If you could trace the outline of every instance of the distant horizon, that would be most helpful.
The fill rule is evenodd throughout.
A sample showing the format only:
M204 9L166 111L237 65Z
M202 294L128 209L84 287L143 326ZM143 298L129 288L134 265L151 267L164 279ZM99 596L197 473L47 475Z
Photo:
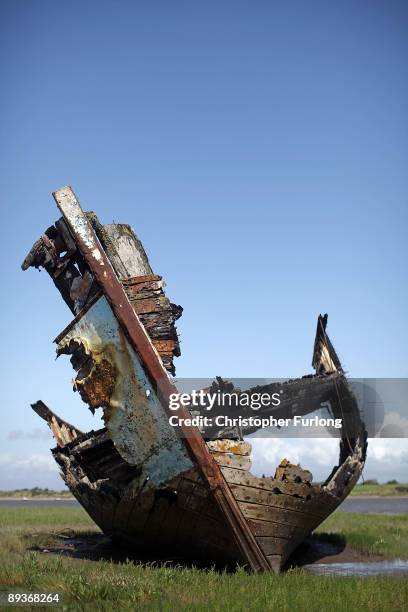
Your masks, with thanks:
M40 491L43 493L55 494L68 493L74 497L72 493L66 484L64 489L52 489L35 485L37 486L12 489L0 489L0 498L6 493L19 493L36 491ZM401 482L395 479L391 479L387 481L382 481L375 478L364 480L361 476L356 485L378 486L385 485L395 485L408 486L408 481L404 482ZM42 495L39 492L38 495Z

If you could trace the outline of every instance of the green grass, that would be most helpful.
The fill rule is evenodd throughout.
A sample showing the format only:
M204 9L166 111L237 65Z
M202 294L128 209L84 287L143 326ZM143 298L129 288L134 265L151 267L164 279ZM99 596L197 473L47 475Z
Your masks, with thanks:
M366 483L368 484L359 484L354 487L350 494L352 496L378 496L382 497L397 496L408 496L408 484L372 484Z
M299 569L277 576L272 574L250 575L241 569L230 574L192 568L135 564L131 562L94 561L72 558L30 550L33 546L42 547L53 544L56 540L56 534L72 528L78 533L96 532L96 527L81 508L26 508L0 508L0 586L4 588L38 591L59 591L64 593L64 607L68 610L190 610L266 611L309 612L371 610L381 611L408 610L408 587L405 579L379 577L373 578L316 576ZM408 558L407 518L346 514L337 514L326 521L318 532L334 532L345 537L367 554L400 555ZM384 539L384 544L376 544L375 537Z
M317 530L316 534L333 534L344 537L348 545L363 555L377 555L387 558L408 558L408 514L390 516L375 514L365 514L337 512L324 521Z

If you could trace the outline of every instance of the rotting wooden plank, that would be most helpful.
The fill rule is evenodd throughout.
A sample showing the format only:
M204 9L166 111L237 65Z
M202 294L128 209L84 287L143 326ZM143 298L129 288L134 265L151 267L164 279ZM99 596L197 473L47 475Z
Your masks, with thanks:
M287 556L290 552L296 548L303 539L303 536L291 540L286 538L274 537L270 536L268 537L257 537L257 541L262 549L266 556L271 555L282 555Z
M188 508L211 517L218 521L222 518L217 507L213 502L210 491L206 488L198 483L194 483L181 477L180 485L177 489L177 505L181 507Z
M256 520L247 520L253 534L257 537L264 537L269 536L280 537L289 539L300 536L304 537L305 531L309 531L302 526L289 525L283 521L279 522L273 521L264 521L260 519Z
M205 484L195 482L185 478L182 478L179 488L177 490L178 494L182 494L186 496L194 495L196 497L206 499L213 499L208 488Z
M142 244L129 225L125 224L101 224L95 213L85 213L105 251L106 252L119 279L123 280L127 278L152 274L152 270Z
M250 456L252 452L251 444L239 440L223 439L213 440L207 441L207 445L209 449L213 452L217 452L232 453L236 455Z
M32 409L42 418L47 422L58 445L61 447L75 440L79 436L84 434L80 430L61 418L52 411L43 401L39 400L31 405Z
M166 369L174 375L176 370L172 359L180 355L180 346L175 323L182 313L182 308L170 302L163 289L165 285L164 281L158 275L146 275L138 279L128 279L122 282L126 295L157 350Z
M237 549L235 541L229 537L225 529L219 526L216 528L210 523L205 520L198 519L196 522L192 532L192 536L197 543L198 541L203 553L203 557L208 563L208 558L214 557L213 551L217 551L217 556L219 560L232 560L236 563L242 560L242 553Z
M129 225L121 224L102 225L94 213L86 213L86 217L90 222L118 278L124 286L127 295L137 313L140 314L140 319L158 351L167 370L175 375L174 357L180 356L180 348L174 323L180 315L182 311L181 307L171 304L163 292L164 282L161 277L153 274L145 252L143 246ZM70 239L75 249L75 243ZM64 234L69 234L68 229Z
M160 538L162 534L166 531L166 524L168 521L168 517L171 511L171 506L176 504L176 499L172 500L171 502L166 498L161 497L158 495L159 491L155 490L155 498L153 504L143 528L143 535L147 540L152 536Z
M302 496L295 497L290 487L285 491L281 491L281 493L272 492L257 488L243 485L230 484L231 490L233 491L235 498L244 501L251 503L255 503L267 505L273 505L278 497L283 496L285 499L285 503L288 503L288 497L293 497L294 499L305 500L305 502L311 501L311 499L307 499L307 497L302 495ZM310 508L311 504L305 504L299 508L301 509L306 508ZM295 491L295 495L297 495L296 490Z
M221 469L224 476L229 484L241 485L251 487L255 489L268 491L272 493L276 490L281 492L281 494L294 496L295 495L305 499L319 494L319 492L315 492L312 486L301 483L295 483L287 481L274 480L270 478L262 479L242 470L237 470L234 468L223 466Z
M239 502L239 506L244 516L248 519L261 519L265 521L278 522L283 522L293 526L307 527L311 530L321 522L321 518L312 516L307 512L302 512L287 508L278 508L271 506L267 506L242 502Z
M184 509L194 512L202 516L207 516L219 522L220 518L219 512L217 512L217 507L213 503L211 498L209 497L206 498L198 496L193 493L184 493L182 492L177 494L177 506Z
M193 482L187 479L182 478L179 486L177 489L178 494L183 494L187 496L192 495L200 498L209 499L209 492L208 488L203 485L199 483Z
M240 455L236 455L231 453L225 452L214 452L213 450L212 454L219 466L228 467L247 472L251 467L251 458L247 456Z
M98 242L94 231L83 211L71 187L65 187L53 193L54 198L87 265L101 287L117 319L127 335L161 401L163 407L166 412L182 419L189 418L189 411L183 406L172 412L169 411L169 395L179 392L169 379L157 352L143 326L140 322L127 297L124 288L116 276L109 260ZM223 477L219 467L213 458L198 429L182 425L183 442L191 458L197 466L212 492L214 498L226 520L244 557L253 571L268 570L268 563L240 511L237 503Z
M156 511L154 507L144 527L131 532L123 528L122 524L117 531L121 532L121 538L129 543L134 541L138 548L150 553L161 554L180 554L184 556L193 555L195 559L202 557L206 559L210 558L223 560L239 558L239 552L236 550L234 540L230 538L225 528L225 521L220 522L199 513L173 505L169 506L165 521L158 521L154 515Z
M276 574L280 571L283 561L282 556L280 555L267 555L267 559L269 564L271 568Z
M142 530L139 534L142 541L147 548L157 543L159 547L165 546L173 550L188 550L190 544L193 540L195 547L203 548L217 549L224 556L231 553L233 540L229 537L225 529L225 524L221 514L216 518L207 514L204 507L193 507L184 505L178 495L174 503L168 503L166 508L166 500L161 500L153 505L148 518ZM217 510L213 503L212 510Z
M326 494L323 494L320 489L317 491L312 487L307 490L312 494L310 499L298 497L289 494L277 494L270 490L242 484L235 484L233 480L240 483L249 481L253 484L255 478L249 473L246 478L239 470L228 469L227 479L235 498L240 502L254 503L267 506L303 512L317 519L322 520L339 505L340 500L333 498ZM288 483L287 491L292 490L296 495L297 487L290 486L298 483Z
M196 532L199 540L204 536L206 530L209 534L206 539L212 539L215 543L219 538L226 539L230 539L228 534L225 529L225 524L222 516L218 514L219 516L207 514L204 507L202 512L184 504L178 498L177 503L171 506L169 510L168 518L166 522L166 527L174 532L174 537L177 539L182 538L191 540L194 531ZM192 529L188 535L186 531L186 520L191 523ZM214 503L211 508L215 508Z
M267 417L271 416L277 419L292 419L294 415L302 416L320 408L321 404L327 402L337 402L336 385L343 377L335 371L334 374L314 375L284 382L277 382L260 385L244 391L250 396L266 393L272 396L275 392L280 394L280 402L278 406L271 405L260 408L257 416ZM237 428L213 425L203 428L205 436L213 439L226 437L239 434L248 435L260 429L258 425L253 424L241 427L239 433ZM220 406L216 403L212 409L212 416L215 417L219 414L227 414L231 417L235 416L233 407L228 409L224 406ZM253 412L249 406L241 407L240 414L243 418L253 416ZM212 389L224 389L225 381L219 380L217 384L213 383ZM206 413L205 406L198 410L202 415ZM234 389L233 385L229 391L231 393Z
M148 517L153 505L154 497L153 491L147 491L132 499L121 501L116 514L114 524L115 531L120 531L139 534L137 533L142 533Z
M122 530L129 525L130 518L137 523L137 514L133 512L133 505L135 500L128 497L122 497L119 501L118 508L117 508L112 526L114 532Z
M95 492L91 489L85 491L78 491L78 488L74 494L78 501L84 507L89 515L99 528L103 531L106 526L105 522L106 512L102 510L100 497L95 501Z
M166 521L162 525L161 531L156 533L154 539L160 541L160 547L163 541L167 541L171 550L175 549L181 552L181 549L186 550L189 542L192 540L196 525L200 520L200 514L195 512L191 509L184 508L174 505L169 508Z
M298 465L292 464L287 460L283 459L275 471L275 480L295 482L298 483L312 483L312 475L309 470L305 470Z
M149 274L143 274L139 276L132 277L121 279L122 284L125 286L133 287L136 285L150 285L152 282L157 281L161 284L159 285L162 286L162 276L151 273Z
M231 485L231 489L239 502L250 503L254 503L268 507L296 512L304 513L316 520L322 521L332 512L337 508L340 503L340 499L326 499L326 497L317 496L309 500L296 498L289 495L276 495L257 489L257 497L254 497L252 502L248 498L247 491L251 488L237 485Z

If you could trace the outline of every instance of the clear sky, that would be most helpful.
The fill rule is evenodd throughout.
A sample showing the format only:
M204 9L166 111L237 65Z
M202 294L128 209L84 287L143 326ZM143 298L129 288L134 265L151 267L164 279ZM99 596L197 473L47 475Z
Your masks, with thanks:
M103 222L129 222L144 243L155 271L166 278L168 295L186 309L179 323L183 356L176 361L178 376L291 377L309 372L316 319L319 312L329 312L329 333L350 376L408 376L407 202L408 4L397 0L254 2L181 2L2 0L0 7L1 88L2 320L2 370L3 411L0 458L0 488L13 483L60 484L49 458L50 437L28 405L39 398L82 429L100 425L71 390L72 369L67 358L56 361L52 340L72 317L46 274L31 270L23 274L19 265L34 241L59 216L50 192L66 184L72 184L85 210L95 210ZM408 466L408 444L399 443L401 465ZM388 458L397 446L385 440L381 447ZM380 469L373 452L367 470Z

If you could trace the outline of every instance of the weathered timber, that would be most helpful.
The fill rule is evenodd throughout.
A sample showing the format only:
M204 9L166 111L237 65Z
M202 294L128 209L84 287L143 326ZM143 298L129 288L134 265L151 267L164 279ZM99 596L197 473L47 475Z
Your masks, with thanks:
M81 431L66 421L62 419L55 414L47 407L45 403L40 400L31 405L32 409L42 418L47 422L58 445L62 447L76 439L79 435L83 435Z
M226 453L230 453L234 455L251 456L251 444L239 440L223 439L216 439L214 440L208 440L207 445L210 450L216 452Z
M324 404L329 405L332 415L343 419L339 461L323 484L313 484L312 473L284 458L271 476L260 478L251 474L251 445L240 439L241 435L253 432L224 429L202 430L184 426L182 440L169 423L168 396L177 390L167 373L175 373L173 360L180 352L175 323L183 309L171 303L164 293L164 280L152 270L141 242L129 226L121 224L102 225L94 213L84 213L71 189L65 188L53 194L63 216L40 237L27 256L22 267L45 267L75 317L56 340L58 354L69 354L76 373L75 388L92 411L102 407L106 428L85 434L38 402L33 407L49 425L57 443L53 453L66 483L87 512L106 534L158 557L180 555L208 561L246 565L254 571L280 571L291 553L347 496L360 475L366 456L366 434L357 403L350 389L339 359L327 335L327 315L319 317L313 354L314 374L295 380L254 387L249 394L280 392L281 404L260 410L260 414L283 418L307 414ZM232 384L218 377L209 388L239 394ZM186 408L170 413L183 417L190 416Z
M299 526L289 525L285 522L280 522L266 521L259 519L257 520L248 520L248 523L252 531L256 537L263 536L269 536L280 537L288 539L296 538L300 536L304 536L306 530L304 526Z
M180 356L180 347L175 322L181 316L183 308L171 303L164 293L164 282L160 276L151 274L133 278L129 278L123 281L123 286L128 298L146 331L149 335L155 348L159 354L165 368L174 375L175 369L172 358Z
M250 469L252 463L250 457L247 456L235 455L232 453L227 453L211 452L218 465L225 467L231 467L237 469L246 471L246 470Z
M166 412L168 409L170 395L178 391L167 377L162 364L146 332L129 302L123 289L114 272L105 252L99 247L93 230L86 218L71 188L64 188L53 194L59 208L62 213L71 233L75 239L78 249L96 280L99 284L121 328L125 331L133 349L140 359L140 364L149 379L155 395ZM198 430L185 424L181 427L184 437L183 442L190 458L195 464L211 490L215 502L224 516L226 523L243 556L255 572L267 568L267 563L239 510L234 498L224 480L217 464L208 450ZM186 419L189 412L183 407L179 407L175 413L179 418Z
M213 393L227 389L229 393L234 393L239 397L243 392L250 397L256 395L267 394L271 397L275 392L280 394L280 404L276 406L262 406L257 412L256 417L273 417L277 419L292 419L294 415L303 416L320 409L322 405L330 406L330 410L334 418L340 417L344 419L348 437L355 439L362 433L362 425L356 401L342 372L333 370L326 374L308 375L302 378L256 386L242 391L229 382L217 377L217 381L206 391ZM206 439L237 439L257 431L260 427L249 425L240 428L234 427L222 427L215 425L201 428L201 432ZM237 416L237 410L234 406L230 407L215 402L212 408L213 423L218 415L224 415L232 418ZM239 415L244 419L255 415L253 411L249 406L240 408ZM194 407L194 414L206 415L206 406Z
M279 508L272 506L267 506L254 503L240 502L239 506L244 516L250 519L259 519L263 521L279 522L283 522L288 525L305 528L305 532L310 532L319 525L322 520L320 517L315 517L304 511L296 511L286 505L285 508Z

